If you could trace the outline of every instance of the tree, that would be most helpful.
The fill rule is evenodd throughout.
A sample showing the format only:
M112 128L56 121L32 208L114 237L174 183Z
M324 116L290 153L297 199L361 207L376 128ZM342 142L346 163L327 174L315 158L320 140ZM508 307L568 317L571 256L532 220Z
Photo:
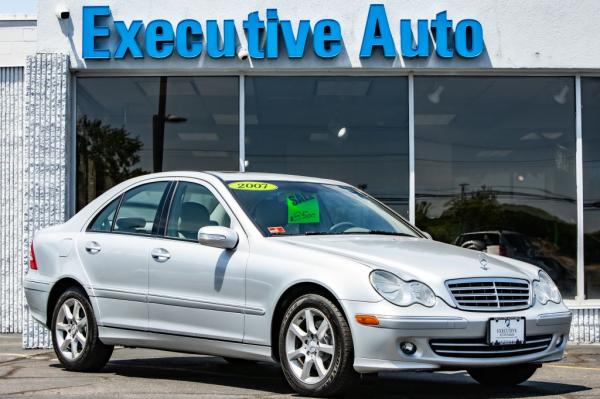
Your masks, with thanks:
M89 120L85 115L77 120L77 135L76 146L78 167L77 172L77 209L81 209L86 204L113 186L127 179L147 173L139 167L134 167L140 160L139 152L144 144L138 137L131 137L125 128L114 128L104 123L99 119Z

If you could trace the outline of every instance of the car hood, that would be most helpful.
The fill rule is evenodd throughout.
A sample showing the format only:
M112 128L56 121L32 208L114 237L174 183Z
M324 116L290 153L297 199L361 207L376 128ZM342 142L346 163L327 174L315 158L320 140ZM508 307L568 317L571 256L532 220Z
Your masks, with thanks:
M280 237L276 239L288 244L337 255L363 264L375 269L383 269L394 273L405 280L417 279L427 284L440 285L449 279L479 277L505 277L526 279L530 281L537 276L537 267L508 258L485 255L486 267L482 267L480 252L461 248L456 246L421 238L371 235L367 236L304 236Z

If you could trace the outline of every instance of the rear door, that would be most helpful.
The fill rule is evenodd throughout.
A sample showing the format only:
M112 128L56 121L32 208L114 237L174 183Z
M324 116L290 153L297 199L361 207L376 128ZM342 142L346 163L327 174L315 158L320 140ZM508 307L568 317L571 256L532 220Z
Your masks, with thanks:
M103 210L98 213L78 241L79 255L87 273L99 308L100 324L109 327L131 328L146 330L148 325L147 291L148 281L148 266L153 233L158 227L161 210L171 183L167 181L156 181L136 186L110 202Z

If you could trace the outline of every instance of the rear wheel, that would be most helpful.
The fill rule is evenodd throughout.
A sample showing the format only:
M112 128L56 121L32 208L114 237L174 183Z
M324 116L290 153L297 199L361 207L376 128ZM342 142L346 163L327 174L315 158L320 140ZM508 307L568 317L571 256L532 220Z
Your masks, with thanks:
M303 395L312 396L330 396L340 394L350 388L357 379L358 375L353 368L354 355L350 328L344 316L334 303L321 295L313 294L308 294L299 298L291 304L284 315L279 335L279 351L282 367L287 381L294 390Z
M98 330L91 304L83 292L77 288L69 288L59 297L54 309L52 321L52 337L54 350L60 362L66 369L74 371L98 371L108 362L113 350L113 346L104 345L98 338Z
M467 370L470 376L482 385L495 387L510 386L518 385L528 380L540 366L535 364L522 364L518 365L472 369Z

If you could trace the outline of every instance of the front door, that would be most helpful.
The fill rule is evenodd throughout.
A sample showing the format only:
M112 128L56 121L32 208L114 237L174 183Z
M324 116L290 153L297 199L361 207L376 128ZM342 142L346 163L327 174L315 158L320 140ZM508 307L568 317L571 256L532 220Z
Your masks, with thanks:
M151 331L231 341L242 341L244 324L245 300L245 271L248 254L248 245L246 235L212 187L189 181L180 181L177 185L168 215L165 235L154 240L149 268L149 322ZM234 250L226 250L200 245L197 240L198 229L209 225L230 227L236 230L240 238L238 245Z

